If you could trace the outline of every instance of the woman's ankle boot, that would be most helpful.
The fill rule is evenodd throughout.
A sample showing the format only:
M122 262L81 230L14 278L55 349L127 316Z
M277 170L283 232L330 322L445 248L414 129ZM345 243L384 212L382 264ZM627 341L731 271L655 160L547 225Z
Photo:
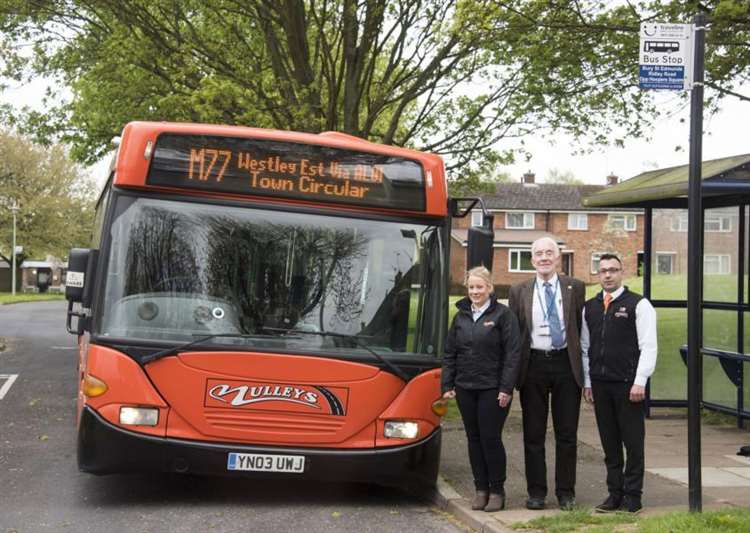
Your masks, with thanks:
M488 502L489 496L488 491L482 490L477 490L475 496L471 502L471 506L472 510L479 510L484 509Z
M491 493L490 492L487 504L484 508L484 512L493 512L503 510L505 506L505 494Z

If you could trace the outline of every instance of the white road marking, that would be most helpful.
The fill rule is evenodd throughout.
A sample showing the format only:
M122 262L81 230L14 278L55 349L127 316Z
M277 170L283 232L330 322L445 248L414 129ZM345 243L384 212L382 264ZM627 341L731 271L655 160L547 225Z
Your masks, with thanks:
M51 346L50 349L57 350L75 350L78 348L75 346Z
M0 380L5 379L5 383L0 387L0 400L2 400L5 396L17 378L19 374L0 374Z

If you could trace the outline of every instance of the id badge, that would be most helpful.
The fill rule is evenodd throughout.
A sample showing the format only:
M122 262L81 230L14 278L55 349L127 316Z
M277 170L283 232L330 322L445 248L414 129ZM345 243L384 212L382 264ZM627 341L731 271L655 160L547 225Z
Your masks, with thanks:
M549 328L549 325L545 323L539 325L539 330L538 335L542 337L550 337L551 335Z

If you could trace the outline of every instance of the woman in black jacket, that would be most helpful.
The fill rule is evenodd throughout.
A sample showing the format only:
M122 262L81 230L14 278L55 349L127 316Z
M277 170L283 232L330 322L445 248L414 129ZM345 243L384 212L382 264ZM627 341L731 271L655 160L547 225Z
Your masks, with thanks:
M506 454L500 435L509 410L514 386L518 376L520 361L520 335L517 319L510 309L497 301L492 291L491 274L485 267L475 267L467 273L466 284L469 296L456 303L458 310L447 336L442 373L443 399L456 398L467 436L469 456L475 483L476 495L472 502L472 509L490 512L503 509L505 505L504 483L506 476Z

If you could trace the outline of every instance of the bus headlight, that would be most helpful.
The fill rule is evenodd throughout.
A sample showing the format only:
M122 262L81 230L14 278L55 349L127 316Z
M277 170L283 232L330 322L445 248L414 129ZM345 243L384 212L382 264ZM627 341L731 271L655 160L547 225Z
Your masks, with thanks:
M154 408L121 407L119 419L121 425L150 426L156 426L158 422L158 418L159 410Z
M416 437L418 433L418 423L409 421L386 421L384 425L384 437L389 438L412 439Z

